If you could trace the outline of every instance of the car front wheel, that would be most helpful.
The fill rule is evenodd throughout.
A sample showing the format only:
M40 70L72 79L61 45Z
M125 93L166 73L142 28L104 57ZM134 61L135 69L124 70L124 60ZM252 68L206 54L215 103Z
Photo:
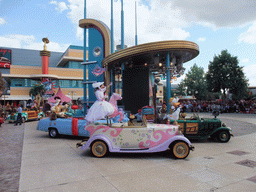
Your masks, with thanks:
M92 154L96 157L103 157L107 154L108 150L106 143L102 141L97 141L93 143L91 147L91 150Z
M49 137L54 138L58 137L58 133L57 129L53 128L51 129L49 129Z
M217 140L220 142L225 143L229 141L231 136L229 132L230 131L222 131L218 132L217 136Z
M190 150L188 145L186 145L188 144L182 141L179 141L175 143L171 149L175 158L180 159L185 159L189 154Z
M22 117L22 123L25 123L26 120L25 117Z

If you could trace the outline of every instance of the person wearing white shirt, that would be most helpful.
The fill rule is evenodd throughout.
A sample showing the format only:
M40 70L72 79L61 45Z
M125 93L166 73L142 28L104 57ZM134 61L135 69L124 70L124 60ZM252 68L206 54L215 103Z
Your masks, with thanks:
M19 123L21 126L22 122L22 108L20 104L18 106L17 113L18 113L16 122L15 126L16 125Z

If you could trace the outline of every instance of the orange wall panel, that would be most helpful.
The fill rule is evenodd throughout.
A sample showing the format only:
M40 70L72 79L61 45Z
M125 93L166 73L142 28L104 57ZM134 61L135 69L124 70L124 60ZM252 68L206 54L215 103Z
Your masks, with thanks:
M10 87L11 96L16 95L29 95L29 93L30 87Z
M83 50L69 50L66 55L66 56L70 57L74 57L83 58Z
M83 77L83 69L72 69L68 68L70 69L64 68L49 68L49 74L65 77Z

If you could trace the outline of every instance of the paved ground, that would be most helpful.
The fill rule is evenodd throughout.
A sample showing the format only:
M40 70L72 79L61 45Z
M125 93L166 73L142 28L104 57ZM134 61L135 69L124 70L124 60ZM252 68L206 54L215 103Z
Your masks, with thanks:
M5 191L12 192L18 191L19 185L20 174L21 160L23 143L24 129L24 124L20 126L13 126L13 124L8 124L4 123L0 128L0 183L0 192Z
M20 126L13 126L13 124L5 124L0 127L0 145L1 149L0 153L1 157L0 166L0 191L39 191L153 191L256 191L256 154L255 150L256 124L256 115L244 114L221 114L219 118L229 126L233 128L235 137L231 138L230 142L223 144L211 141L194 143L196 150L189 155L187 159L183 160L176 160L171 158L168 152L153 154L110 154L108 157L100 159L92 157L89 151L84 151L75 148L75 144L80 140L73 137L63 137L56 139L50 139L47 133L36 131L37 122L30 122ZM213 117L207 113L202 113L200 117ZM21 161L21 152L22 154L22 164ZM242 162L242 165L237 163Z

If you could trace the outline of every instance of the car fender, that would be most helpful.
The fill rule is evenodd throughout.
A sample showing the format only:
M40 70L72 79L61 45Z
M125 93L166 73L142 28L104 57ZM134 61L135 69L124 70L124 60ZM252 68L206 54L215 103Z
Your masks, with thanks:
M41 114L44 118L45 116L45 114L43 112L39 112L38 114L38 118L40 118Z
M225 131L229 131L230 134L232 130L232 129L228 127L220 127L216 129L212 132L213 133L209 135L211 135L217 133L217 132L225 130Z
M111 142L109 138L102 134L98 134L96 135L95 135L89 138L89 140L85 143L87 144L83 145L81 149L84 149L85 150L89 148L94 141L99 140L103 141L107 144L108 148L108 149L111 153L113 151L113 147Z
M168 140L169 143L168 144L169 147L173 142L179 141L183 141L186 142L189 146L192 145L191 143L185 136L181 135L177 135L173 137Z
M27 113L22 113L22 119L24 117L27 122ZM16 118L17 118L17 117L16 116Z

